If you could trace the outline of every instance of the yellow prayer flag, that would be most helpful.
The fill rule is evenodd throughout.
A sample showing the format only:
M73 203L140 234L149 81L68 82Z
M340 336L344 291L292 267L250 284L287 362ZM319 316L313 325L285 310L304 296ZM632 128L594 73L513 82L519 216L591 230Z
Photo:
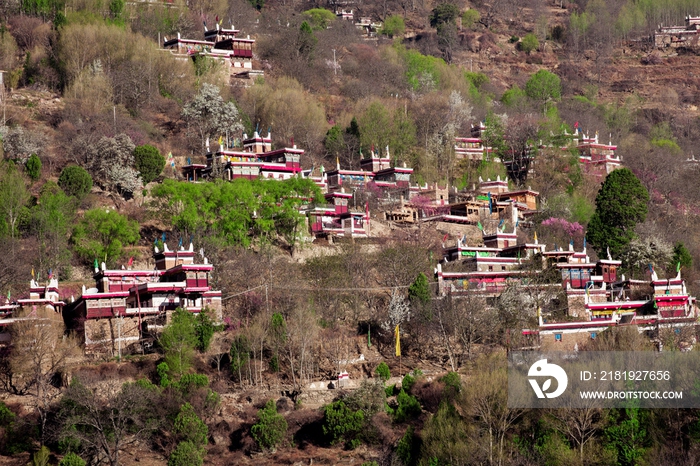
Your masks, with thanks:
M400 339L399 325L397 324L395 331L396 346L395 350L396 352L396 356L399 357L401 356Z
M536 244L538 242L537 233L535 230L534 235L534 240Z
M35 279L35 272L33 267L32 266L31 272L32 278Z

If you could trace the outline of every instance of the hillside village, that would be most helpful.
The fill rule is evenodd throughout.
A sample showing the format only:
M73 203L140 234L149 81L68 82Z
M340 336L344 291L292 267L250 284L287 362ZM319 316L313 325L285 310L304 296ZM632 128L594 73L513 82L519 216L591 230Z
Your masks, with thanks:
M5 250L0 262L0 352L0 464L120 465L283 464L441 465L446 464L696 464L698 410L623 409L531 410L508 407L506 355L513 351L697 351L700 250L696 143L700 138L696 72L700 2L501 1L296 3L260 0L147 2L52 0L0 4L0 243Z

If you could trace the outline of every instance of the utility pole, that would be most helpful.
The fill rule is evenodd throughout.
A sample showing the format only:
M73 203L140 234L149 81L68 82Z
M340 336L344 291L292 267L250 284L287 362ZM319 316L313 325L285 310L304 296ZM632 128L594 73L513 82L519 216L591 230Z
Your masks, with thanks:
M334 71L334 75L338 76L337 75L337 70L336 53L336 49L333 49L333 59Z

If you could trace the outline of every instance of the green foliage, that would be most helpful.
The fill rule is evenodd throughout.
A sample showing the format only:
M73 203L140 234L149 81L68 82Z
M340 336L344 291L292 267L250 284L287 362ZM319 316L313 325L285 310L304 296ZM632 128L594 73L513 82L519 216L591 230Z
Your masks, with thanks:
M183 396L188 397L196 390L200 388L206 388L209 384L209 380L207 376L203 374L195 374L183 374L179 381L174 385L182 392Z
M593 245L599 256L606 257L606 251L609 247L612 257L619 257L635 236L635 226L646 219L649 199L649 195L646 189L632 171L627 168L621 168L613 171L607 176L596 197L596 209L588 225L587 237Z
M377 367L375 370L375 374L383 381L386 382L391 376L390 370L386 362L381 362Z
M333 125L327 132L324 141L324 146L328 154L328 155L337 157L341 152L345 150L344 132L342 128L338 125Z
M638 464L650 442L649 434L646 427L647 421L645 412L636 408L629 408L622 410L611 410L610 415L610 424L605 428L604 433L607 442L605 448L614 452L617 454L617 464L623 466L632 466Z
M464 73L465 78L477 89L481 89L481 88L490 81L487 75L483 73L466 71Z
M423 304L427 304L430 300L431 296L430 288L428 280L425 274L421 272L416 278L414 282L409 286L408 292L409 300Z
M157 178L161 173L165 165L165 159L155 147L150 145L142 145L135 148L133 153L135 162L135 167L139 172L144 185L149 183Z
M525 35L520 43L521 50L529 54L533 51L538 50L540 45L538 39L536 35L532 33L529 33Z
M385 396L388 397L394 396L394 395L396 391L396 385L390 385L384 388L384 390Z
M673 250L673 254L670 266L670 268L674 269L679 266L683 268L690 269L693 261L692 256L688 250L682 242L677 242L674 246Z
M51 268L62 274L69 267L72 256L68 247L68 238L70 231L73 226L76 213L76 199L68 196L53 182L48 182L42 187L41 194L36 205L31 208L29 212L28 222L29 230L35 235L38 242L41 261L40 268L47 269Z
M103 261L111 267L123 255L123 246L136 244L139 239L139 225L136 221L130 220L126 217L113 210L106 211L101 208L86 211L84 216L74 228L71 239L75 251L86 264L92 264L95 259Z
M303 14L310 22L313 26L313 30L323 30L328 28L330 24L336 20L336 16L333 12L323 8L314 8L304 12Z
M268 243L280 235L285 239L288 245L295 245L302 235L303 216L299 212L299 207L307 203L312 199L321 202L323 198L318 187L310 180L295 177L285 181L236 179L231 182L191 183L166 180L152 189L152 195L164 201L164 211L169 213L174 226L187 234L211 235L224 244L249 246L253 240Z
M415 385L416 381L416 377L410 373L404 376L402 380L401 385L402 389L406 391L408 393L410 393L413 386Z
M167 466L201 466L203 463L204 451L196 446L192 442L184 441L179 443L175 449L169 456Z
M201 352L206 352L209 348L211 341L216 330L216 326L213 319L210 316L212 312L205 307L197 316L195 320L195 330L197 338L197 349Z
M6 427L13 423L16 419L16 415L7 407L5 403L0 401L0 427Z
M109 7L110 15L112 19L119 19L123 16L124 8L126 3L125 0L110 0Z
M418 443L415 438L414 433L414 426L409 426L397 445L396 454L404 466L410 466L416 463L418 450Z
M89 193L93 186L92 178L86 170L78 166L68 166L62 170L58 180L58 184L65 193L70 196L73 196L81 200Z
M178 436L181 440L190 442L196 447L202 449L208 442L208 428L205 423L201 420L194 410L190 403L185 403L181 408L174 422L173 433Z
M314 34L313 29L307 21L303 21L300 26L297 41L297 48L299 56L310 59L313 52L318 41L317 37Z
M386 18L380 31L380 34L386 35L390 37L399 37L403 36L405 29L405 23L403 17L399 15L391 15Z
M457 17L459 17L459 8L457 5L450 3L441 3L436 6L432 11L429 19L431 27L436 28L441 24L455 22Z
M36 181L40 178L42 166L42 163L40 159L36 154L32 154L27 161L25 165L26 172L29 177L32 181Z
M445 61L439 58L428 55L424 55L415 50L406 48L397 44L395 47L398 52L400 57L404 60L406 68L406 77L409 85L413 91L429 91L440 86L443 70L446 65Z
M461 392L461 378L459 374L455 372L449 372L444 376L438 379L445 384L445 388L443 393L443 397L447 399L451 400L455 399L457 395Z
M504 92L501 98L501 102L508 107L516 107L522 105L526 100L527 94L515 84L511 88Z
M269 400L266 404L264 408L258 411L258 421L251 428L251 433L258 445L263 450L270 450L275 448L284 438L286 434L288 426L286 421L283 416L277 413L277 409L274 400Z
M437 413L429 417L421 433L422 439L421 460L430 465L470 464L473 460L473 453L470 449L467 441L468 435L468 426L459 416L452 404L442 402L439 407Z
M560 79L557 75L546 70L542 69L530 77L525 86L525 94L535 101L540 102L545 110L549 102L561 99L561 83Z
M31 461L31 466L48 466L50 457L50 450L46 446L42 446L38 451L33 454Z
M4 221L4 225L0 231L9 229L10 234L14 238L18 230L20 217L25 211L25 207L30 197L26 184L25 178L19 171L13 162L5 162L0 165L0 215Z
M160 344L165 353L164 359L167 364L169 370L168 374L171 379L178 380L191 368L194 351L197 344L197 337L195 329L195 318L193 314L186 310L179 308L173 313L171 323L164 328L160 340Z
M471 29L479 21L480 17L478 10L474 9L467 9L462 15L462 25L464 28Z
M397 407L394 416L394 420L397 422L405 422L418 416L421 412L421 408L420 404L415 396L410 395L402 388L397 397Z
M336 444L340 442L351 442L361 431L365 424L365 418L364 413L360 410L354 411L347 406L344 402L339 400L327 405L324 409L324 418L322 428L324 434L329 440L331 444Z
M672 154L681 154L682 150L678 144L674 141L670 139L652 139L651 144L656 147L666 150Z
M169 366L166 362L162 362L157 365L157 371L159 378L159 383L161 387L166 387L170 386L172 382L169 376L170 370Z
M59 463L59 466L86 466L86 462L79 456L72 452L68 452L62 459Z

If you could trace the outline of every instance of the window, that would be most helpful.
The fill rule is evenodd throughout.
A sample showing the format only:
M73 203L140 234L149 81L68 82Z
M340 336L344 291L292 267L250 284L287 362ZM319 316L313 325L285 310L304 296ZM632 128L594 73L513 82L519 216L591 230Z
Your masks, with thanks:
M488 271L493 271L493 266L489 265L488 267Z
M562 334L560 333L556 334L555 335L555 341L557 342L561 342L562 340Z
M506 270L506 266L501 266L501 270L504 271Z

